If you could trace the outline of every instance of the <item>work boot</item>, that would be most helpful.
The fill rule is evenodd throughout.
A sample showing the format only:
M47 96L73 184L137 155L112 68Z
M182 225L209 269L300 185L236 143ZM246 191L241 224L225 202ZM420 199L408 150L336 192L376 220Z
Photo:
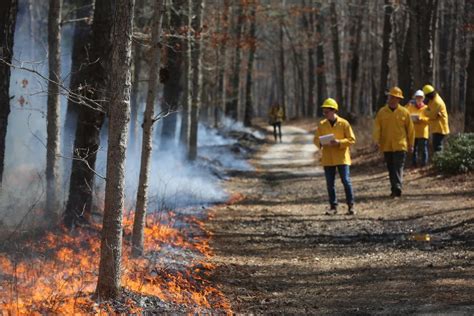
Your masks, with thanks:
M348 205L348 208L347 215L355 215L356 213L354 207L354 205Z
M325 215L336 215L337 213L337 207L336 205L332 205L328 211L326 211Z

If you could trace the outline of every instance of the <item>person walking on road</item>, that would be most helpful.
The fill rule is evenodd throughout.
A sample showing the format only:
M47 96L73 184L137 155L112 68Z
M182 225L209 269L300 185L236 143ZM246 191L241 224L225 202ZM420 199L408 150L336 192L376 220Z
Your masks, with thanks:
M429 121L429 126L432 137L433 152L438 152L442 150L443 146L443 140L445 136L449 134L449 130L448 115L445 103L433 86L429 85L425 85L422 89L428 100L428 104L424 114L428 117Z
M337 170L343 184L348 208L347 214L351 215L355 215L354 202L354 195L350 175L350 167L351 163L350 150L350 146L355 143L355 137L352 128L348 121L337 115L338 109L338 104L333 98L327 98L321 106L325 119L320 122L316 130L314 140L314 144L322 150L321 164L324 168L330 207L329 211L326 212L327 216L336 214L338 205L335 188L335 178Z
M277 103L275 103L271 108L269 112L269 122L273 127L273 131L275 142L279 141L277 136L279 136L280 144L282 141L281 123L285 120L285 111L283 107ZM277 134L277 130L278 128L278 132Z
M428 119L425 115L424 112L427 106L424 102L425 95L422 90L417 90L413 96L414 100L413 102L409 102L406 107L409 112L412 119L414 125L415 135L415 139L413 152L412 157L412 166L416 168L418 166L423 167L427 165L428 161L428 142L429 136Z
M403 97L402 90L398 87L392 87L389 92L387 105L383 106L378 112L376 116L374 125L373 136L376 146L379 150L383 152L390 179L391 189L391 197L400 197L402 193L403 172L407 151L412 152L415 138L414 126L409 113L407 109L399 104Z

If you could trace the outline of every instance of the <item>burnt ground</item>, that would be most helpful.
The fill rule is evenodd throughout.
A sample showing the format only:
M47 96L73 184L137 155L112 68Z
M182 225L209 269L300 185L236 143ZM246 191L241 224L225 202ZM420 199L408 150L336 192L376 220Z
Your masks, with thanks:
M345 215L343 188L337 178L337 191L340 202L340 214L333 216L323 215L328 206L325 180L312 141L312 134L297 126L284 126L284 144L267 143L251 159L256 171L235 172L226 184L230 192L242 194L244 198L235 204L218 207L208 227L213 233L212 246L215 254L213 260L217 267L212 279L230 300L234 313L262 314L474 314L474 182L472 173L450 177L438 175L433 169L406 170L404 196L398 200L389 198L389 181L381 156L369 148L359 147L353 154L352 178L356 199L357 216ZM423 234L429 234L430 241L417 240ZM356 135L364 133L356 130Z

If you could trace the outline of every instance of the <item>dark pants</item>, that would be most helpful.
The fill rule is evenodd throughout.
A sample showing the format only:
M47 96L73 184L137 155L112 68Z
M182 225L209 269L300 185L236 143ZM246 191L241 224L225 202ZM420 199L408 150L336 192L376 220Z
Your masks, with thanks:
M402 188L403 174L403 170L405 162L406 156L406 151L396 151L394 152L384 152L384 156L388 171L390 180L392 196L401 196Z
M273 130L274 128L273 132L275 140L276 143L277 139L277 127L278 129L279 134L278 132L279 138L281 143L282 141L281 124L281 122L277 122L272 124L273 126Z
M442 150L443 148L443 140L445 136L445 135L438 133L434 133L432 134L433 152L437 152Z
M413 166L426 166L428 162L428 139L422 138L415 138L414 148L413 152L412 161ZM419 156L421 156L420 159L419 161Z
M346 197L346 201L348 205L354 205L354 199L352 185L350 177L350 165L338 165L336 166L328 166L324 167L325 177L326 177L327 189L329 197L329 202L332 207L338 205L335 188L335 183L336 169L337 169L344 187Z

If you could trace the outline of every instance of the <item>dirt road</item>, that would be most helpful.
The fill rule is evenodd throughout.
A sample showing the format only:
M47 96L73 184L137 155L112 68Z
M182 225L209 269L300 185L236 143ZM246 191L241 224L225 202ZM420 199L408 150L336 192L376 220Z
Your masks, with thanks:
M213 232L214 261L218 267L213 278L230 300L234 311L238 313L275 314L437 314L474 314L474 197L474 182L471 175L444 178L429 170L409 171L405 178L404 196L400 199L390 199L388 180L384 166L377 153L361 150L355 154L352 176L358 211L356 216L345 215L345 206L341 203L341 215L326 216L327 200L324 176L314 156L311 134L298 127L285 126L283 130L283 143L264 145L252 161L257 171L236 173L228 182L228 188L231 192L244 194L244 199L235 204L218 208L208 228ZM431 241L415 241L416 233L429 233ZM337 191L340 202L344 201L343 189L338 179Z

